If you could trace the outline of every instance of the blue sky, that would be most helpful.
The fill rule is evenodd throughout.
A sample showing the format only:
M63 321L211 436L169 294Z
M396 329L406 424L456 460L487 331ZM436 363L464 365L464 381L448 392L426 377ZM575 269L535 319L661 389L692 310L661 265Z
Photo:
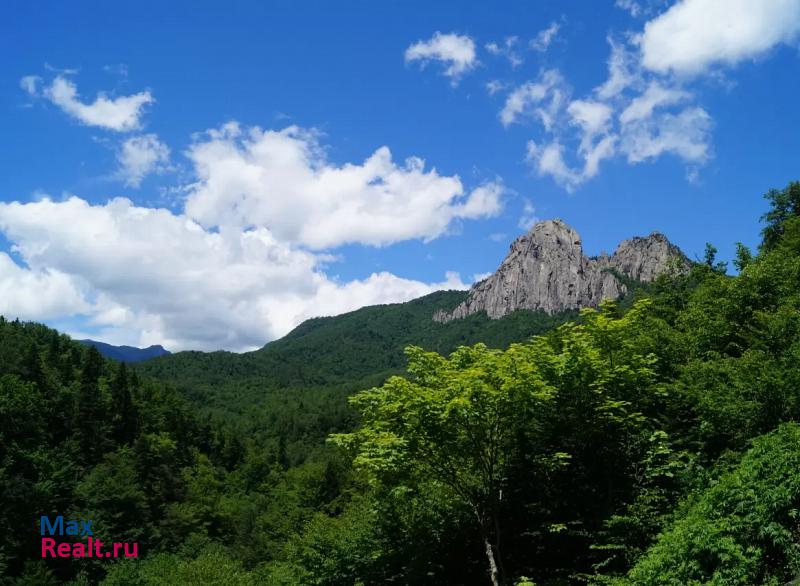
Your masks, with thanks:
M18 3L4 8L0 38L0 311L115 343L160 344L175 348L248 350L282 334L307 317L350 310L365 304L405 300L441 287L464 287L499 264L511 243L533 220L560 217L579 230L587 253L611 252L622 239L660 230L692 257L710 240L728 260L737 241L756 246L764 192L796 178L800 149L799 0L680 0L592 0L522 2L260 2Z

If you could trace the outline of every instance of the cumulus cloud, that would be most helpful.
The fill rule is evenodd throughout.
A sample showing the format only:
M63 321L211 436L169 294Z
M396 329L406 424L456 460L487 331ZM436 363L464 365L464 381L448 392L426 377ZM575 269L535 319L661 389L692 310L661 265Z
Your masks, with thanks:
M278 238L314 249L332 248L347 243L358 243L379 246L413 238L429 240L444 234L455 220L494 216L500 211L503 188L499 182L489 182L467 193L458 176L442 176L434 168L426 169L423 159L412 157L398 165L387 146L379 148L362 163L334 164L328 161L315 133L291 126L281 131L265 131L259 128L242 129L236 124L229 124L197 139L187 152L198 180L190 189L186 204L186 214L206 227L225 226L263 226L272 231Z
M6 256L0 254L0 288L3 312L36 318L75 312L89 315L92 326L104 329L104 337L145 345L160 342L173 349L251 349L284 334L308 317L340 313L366 305L408 300L442 288L467 288L454 272L439 283L425 283L378 272L364 279L341 283L327 277L321 267L328 259L279 240L266 228L207 230L185 215L136 205L122 197L95 206L75 196L59 203L46 198L32 203L0 203L0 228L12 241L28 268L17 265ZM84 291L75 283L85 283Z
M312 303L306 305L295 322L299 322L318 315L336 315L362 307L371 305L402 302L417 298L438 290L466 290L471 284L463 282L457 272L447 271L444 281L429 284L414 280L401 278L387 272L374 273L366 279L353 281L343 284L325 279L315 293Z
M47 267L36 269L28 269L18 266L8 254L0 252L0 314L10 318L31 319L46 319L86 313L91 306L85 301L83 288L79 280L67 274Z
M533 50L540 52L546 52L557 36L561 26L559 23L554 21L547 28L540 31L536 36L536 37L529 42L529 47Z
M182 189L186 196L181 212L142 206L120 197L98 205L72 195L58 202L44 196L30 203L0 202L0 232L12 243L15 259L0 252L0 313L37 320L80 316L82 329L111 342L141 345L160 343L172 349L250 350L284 334L309 317L336 314L368 305L406 301L439 289L463 289L468 287L456 273L447 273L440 282L423 282L383 272L344 282L327 275L330 264L339 261L329 250L349 241L381 246L409 238L432 239L446 232L453 222L499 213L503 188L498 180L466 190L457 176L444 176L415 158L396 164L384 146L361 163L331 164L315 132L293 127L280 131L244 129L233 123L197 136L188 153L198 180ZM133 136L129 169L140 170L161 164L169 155L155 135Z
M776 45L793 41L800 32L800 0L680 0L665 12L647 23L641 36L642 63L647 69L661 73L672 72L685 75L699 74L714 64L735 64L743 60L757 57Z
M83 124L90 126L94 126L116 131L129 131L137 129L140 125L140 119L144 112L144 108L155 101L149 91L142 92L128 96L121 96L114 98L109 97L104 93L99 93L93 102L88 103L81 101L77 88L74 82L62 75L57 75L49 86L43 88L42 95L69 115ZM36 84L29 81L37 76L26 76L21 82L25 90L31 93L30 89L36 90Z
M444 75L450 78L453 85L457 84L461 77L475 67L478 63L475 44L469 36L452 33L444 34L438 31L428 40L420 41L408 47L405 52L405 63L419 62L423 67L431 61L438 61L445 64Z
M118 176L130 187L139 187L142 181L147 175L166 171L169 167L170 149L158 139L156 134L146 134L129 138L123 142L117 154L117 160L119 164Z

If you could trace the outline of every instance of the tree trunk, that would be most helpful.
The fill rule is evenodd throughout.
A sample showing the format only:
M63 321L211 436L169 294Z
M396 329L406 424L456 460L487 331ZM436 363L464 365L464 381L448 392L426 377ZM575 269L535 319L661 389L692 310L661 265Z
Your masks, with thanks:
M493 517L495 532L495 536L494 551L501 581L505 580L505 568L503 563L503 559L501 547L501 533L499 519L498 515L494 513Z
M493 547L489 538L484 533L484 539L485 550L489 565L490 573L490 578L493 586L501 586L500 573L495 558Z
M505 573L502 562L500 551L500 529L499 520L496 515L490 515L482 514L478 507L474 507L474 511L478 522L478 526L482 537L489 566L489 572L492 586L503 586L505 579Z

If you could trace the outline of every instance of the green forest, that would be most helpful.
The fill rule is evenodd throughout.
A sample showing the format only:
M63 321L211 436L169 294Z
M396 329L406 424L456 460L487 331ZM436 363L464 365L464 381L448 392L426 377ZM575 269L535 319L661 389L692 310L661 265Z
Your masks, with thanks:
M183 352L133 365L115 362L43 325L0 317L0 585L266 585L481 584L514 586L597 585L784 585L800 581L800 182L766 193L769 210L762 218L762 242L756 251L739 244L734 268L718 261L712 244L688 272L674 271L645 286L631 286L627 297L576 313L556 315L519 311L498 321L479 315L442 325L430 320L434 310L453 308L466 294L443 291L405 304L370 307L343 316L310 320L282 339L249 354ZM41 559L39 521L42 514L94 520L97 538L139 543L139 559Z

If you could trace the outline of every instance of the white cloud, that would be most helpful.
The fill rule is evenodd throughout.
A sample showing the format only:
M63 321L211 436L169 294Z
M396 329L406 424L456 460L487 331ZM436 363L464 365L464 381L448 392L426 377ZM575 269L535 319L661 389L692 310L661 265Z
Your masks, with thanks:
M34 319L43 319L80 314L88 311L90 306L85 300L81 284L73 277L57 270L46 268L35 270L20 267L6 253L0 252L0 314L7 318Z
M604 103L591 100L575 100L568 105L567 112L571 117L572 123L582 128L587 136L592 137L606 129L612 114L612 108L608 105Z
M111 64L103 66L103 71L109 74L116 75L123 78L129 76L129 70L127 64L121 63L116 64Z
M466 193L459 176L443 176L433 169L426 170L424 160L413 157L400 164L395 163L387 146L379 148L361 164L336 165L328 161L316 135L294 126L278 131L265 131L258 128L243 130L234 123L199 138L186 153L194 165L198 181L191 187L186 204L186 214L206 226L267 227L282 241L297 243L315 249L331 248L347 243L360 243L379 246L413 238L429 240L444 234L455 220L487 217L500 213L503 188L499 182L491 182Z
M572 100L570 86L556 70L550 70L510 91L498 116L503 126L538 121L542 126L527 144L526 158L538 175L551 177L560 185L571 191L598 174L603 161L622 157L630 164L639 164L665 156L674 156L686 165L686 178L690 183L698 181L700 167L713 157L712 116L698 104L690 84L695 74L722 75L722 70L713 66L730 65L761 56L775 45L800 41L800 0L677 0L666 8L667 0L617 0L616 5L636 17L651 18L642 32L608 36L607 78L584 96ZM488 86L491 92L499 91L499 84Z
M584 149L580 147L578 153L583 159L583 168L571 168L564 159L564 146L556 140L540 147L533 141L528 142L526 158L540 176L550 176L568 191L572 191L587 180L595 176L599 169L599 163L604 159L613 156L616 141L616 137L610 136L602 139L595 144L590 144Z
M119 165L118 175L123 179L126 185L132 187L138 187L146 176L152 173L165 172L169 167L170 149L160 141L154 133L129 138L123 142L117 154L117 158Z
M583 182L596 176L599 171L599 165L605 159L611 158L615 153L617 136L610 132L610 123L613 111L611 107L604 103L591 100L574 100L566 110L571 117L571 123L580 129L580 141L577 152L583 161L583 169L578 173L573 173L572 181L566 181L567 189L573 189Z
M478 64L476 53L475 42L468 36L451 33L443 34L437 31L428 41L420 41L408 47L405 52L405 60L407 64L418 60L423 67L431 61L439 61L447 65L443 74L450 78L452 84L456 85L462 76Z
M669 4L672 0L615 0L615 7L616 7L629 13L631 17L636 18L648 16L662 9L665 5Z
M666 11L646 24L641 39L642 64L648 69L661 73L672 72L689 75L698 74L714 64L735 64L743 60L757 57L778 44L792 42L800 31L800 0L680 0Z
M417 298L438 290L466 290L471 285L462 281L458 273L448 270L442 282L427 284L419 281L401 278L387 272L375 273L363 280L357 280L342 284L326 279L315 293L313 301L309 303L294 321L299 323L306 319L321 315L336 315L370 305L402 302Z
M581 182L596 176L599 171L600 162L606 159L613 157L616 152L616 146L619 138L613 134L605 137L593 144L589 144L585 147L581 146L579 153L584 159L584 167L581 176Z
M38 87L42 80L40 76L34 75L30 75L20 78L20 87L28 94L33 97L38 96Z
M78 68L69 68L57 67L45 62L44 65L44 69L51 72L61 75L76 75L80 72Z
M490 96L494 95L505 88L506 84L498 80L491 80L485 84L488 92Z
M538 33L536 37L529 42L529 47L533 50L540 52L546 52L558 34L561 25L557 22L553 21L549 26Z
M463 203L459 203L452 207L451 211L456 218L472 219L496 216L501 211L502 207L501 199L505 188L498 178L497 180L485 183L473 189ZM429 239L440 234L433 236L428 236Z
M569 126L575 129L575 134L578 139L576 155L582 164L572 167L566 162L564 155L566 148L561 142L566 131L565 125L545 129L550 138L541 145L530 139L527 146L526 159L540 176L550 176L559 184L570 192L598 173L600 162L605 159L610 158L616 153L617 136L611 132L611 125L613 109L607 104L590 99L571 101L563 113L557 111L556 116L566 115L569 121Z
M658 82L651 82L643 94L633 99L620 115L620 121L624 124L643 119L649 118L657 108L676 104L684 101L691 97L689 93L682 90L664 87Z
M142 92L128 96L110 98L101 91L92 103L85 103L81 101L75 83L59 74L48 87L44 88L43 95L68 114L85 125L100 127L116 131L130 131L138 128L145 106L155 101L149 91Z
M680 85L677 79L660 76L642 69L636 49L636 37L629 35L625 41L609 36L610 53L606 80L580 99L570 100L570 87L557 70L543 71L537 80L522 84L508 95L506 102L499 115L503 126L533 120L542 122L542 133L527 143L525 159L539 176L548 176L570 192L598 174L603 161L621 156L630 164L638 164L666 155L673 155L696 169L712 156L711 135L711 118L705 110L692 103L694 96Z
M535 208L530 200L526 199L524 201L522 214L518 222L518 227L528 232L539 220L535 213ZM503 233L502 238L503 240L505 236Z
M572 101L565 110L575 131L571 135L563 125L546 134L546 140L540 144L532 140L528 142L526 158L540 176L549 176L569 192L598 174L602 162L619 154L625 157L628 163L636 164L652 160L666 154L674 155L695 168L712 157L711 138L711 119L707 112L698 106L690 106L676 112L669 111L668 107L677 105L692 98L688 92L651 83L643 93L611 104L588 99ZM565 140L574 145L576 164L571 165L567 162ZM614 118L615 107L621 109L619 116Z
M600 99L607 100L617 98L624 90L638 83L640 77L638 55L623 43L610 36L606 38L612 51L607 62L608 72L608 77L604 83L595 88L595 92Z
M528 142L526 159L540 176L549 176L569 192L598 174L603 161L622 154L630 164L639 164L670 153L695 167L706 162L712 156L711 139L711 119L707 112L698 106L690 106L676 112L668 109L690 99L691 95L683 90L665 87L657 83L651 83L643 93L609 103L587 98L570 102L565 111L575 132L569 133L563 124L545 133L547 139L538 143L532 140ZM567 144L573 144L576 162L573 166L566 161ZM615 119L614 113L620 110L620 114Z
M690 107L677 114L667 113L636 121L624 127L620 142L621 149L630 163L637 163L656 158L665 153L677 155L685 161L695 163L703 163L711 156L710 135L711 119L707 112L699 107Z
M518 45L519 39L515 36L511 36L504 39L503 43L491 42L486 44L485 47L488 52L493 55L505 57L513 68L520 66L524 62L518 51Z
M0 254L0 300L2 311L37 319L77 312L90 316L90 325L104 329L103 338L143 345L159 342L172 349L251 349L282 335L310 316L335 314L373 304L404 301L443 288L467 288L454 272L447 274L444 282L428 284L383 272L342 284L327 277L320 267L329 257L316 255L279 240L266 228L206 230L188 217L162 209L139 207L120 197L102 205L92 205L78 197L59 202L46 199L31 203L0 203L0 228L12 241L28 268L22 268ZM85 283L85 291L75 284Z
M171 349L252 349L283 335L308 317L336 314L368 305L406 301L439 289L468 288L456 273L447 273L441 282L427 283L382 272L344 282L325 273L339 259L324 250L348 242L382 245L410 238L432 239L446 232L454 221L499 213L503 188L498 179L466 192L458 176L443 176L414 157L401 166L392 161L388 148L382 147L360 164L334 165L328 161L315 133L294 127L278 132L242 128L233 123L198 136L187 154L194 166L198 181L185 187L184 209L180 212L137 205L122 197L97 205L72 195L56 202L45 195L30 203L0 202L0 231L12 245L16 258L0 253L0 313L32 319L57 319L79 315L76 329L111 342L138 345L163 344ZM139 170L161 164L167 156L156 136L146 135L134 143L131 168Z
M530 117L538 119L549 132L555 122L555 118L568 97L569 91L565 86L562 76L557 70L551 69L542 72L536 82L528 82L520 86L509 94L499 115L502 125L507 126Z
M638 17L642 12L642 7L638 1L634 0L615 0L615 5L616 7L626 11L633 17Z

